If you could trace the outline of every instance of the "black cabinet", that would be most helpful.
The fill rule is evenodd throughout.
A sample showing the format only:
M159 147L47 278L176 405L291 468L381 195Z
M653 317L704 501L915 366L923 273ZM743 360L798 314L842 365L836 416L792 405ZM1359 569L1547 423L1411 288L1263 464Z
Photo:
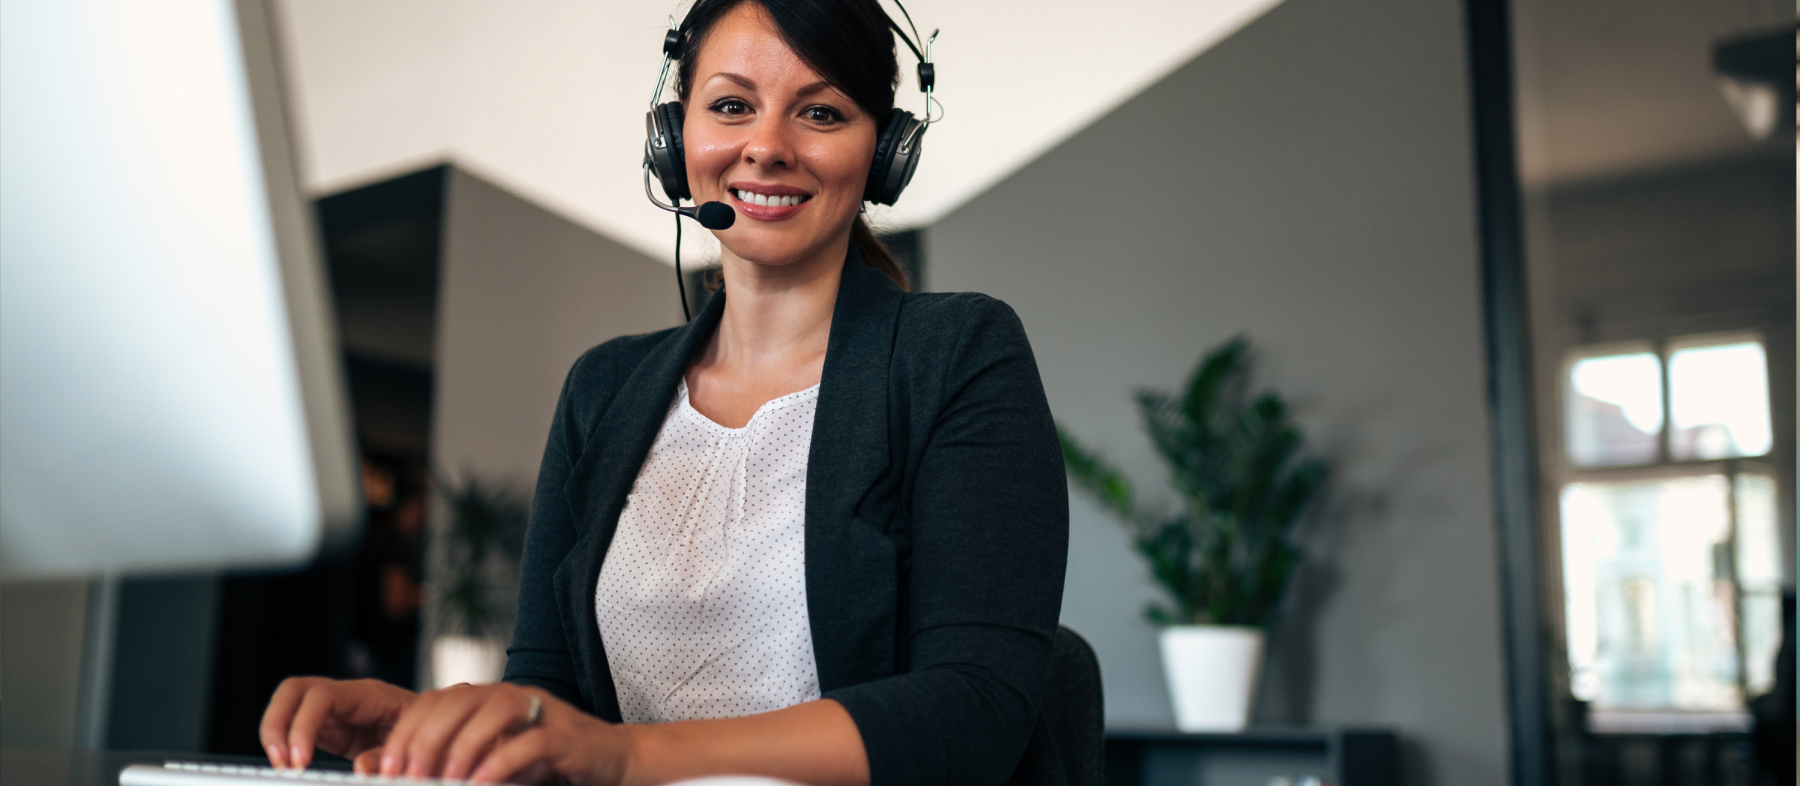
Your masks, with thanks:
M1373 729L1332 729L1270 728L1234 733L1190 733L1144 730L1108 730L1106 738L1106 786L1275 786L1286 783L1298 786L1309 776L1332 786L1391 786L1398 783L1398 741L1393 731Z

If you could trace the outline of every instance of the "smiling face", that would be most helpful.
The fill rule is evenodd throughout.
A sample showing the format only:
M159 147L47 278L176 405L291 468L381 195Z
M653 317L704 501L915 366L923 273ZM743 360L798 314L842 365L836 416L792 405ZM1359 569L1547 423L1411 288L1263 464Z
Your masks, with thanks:
M715 232L728 254L756 264L777 266L821 258L846 243L857 212L875 151L876 120L812 69L785 44L761 4L745 2L728 11L701 43L695 64L693 85L683 104L686 110L683 137L689 180L696 203L718 200L732 207L740 218L730 229Z

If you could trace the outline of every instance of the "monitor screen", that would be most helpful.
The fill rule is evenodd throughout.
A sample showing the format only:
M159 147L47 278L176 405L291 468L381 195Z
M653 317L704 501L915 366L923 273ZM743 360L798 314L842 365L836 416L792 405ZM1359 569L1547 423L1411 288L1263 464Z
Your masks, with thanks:
M308 206L299 191L266 9L259 0L65 0L0 0L0 575L8 579L293 564L309 560L321 546L354 538L360 504L348 417L323 268Z

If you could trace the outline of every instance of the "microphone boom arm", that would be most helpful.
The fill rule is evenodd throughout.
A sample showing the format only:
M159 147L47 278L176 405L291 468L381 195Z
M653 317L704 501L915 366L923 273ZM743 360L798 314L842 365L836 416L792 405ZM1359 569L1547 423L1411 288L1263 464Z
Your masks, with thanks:
M645 192L647 197L652 204L663 210L692 217L691 208L684 209L678 206L665 203L654 196L651 184L651 164L647 160L642 166Z

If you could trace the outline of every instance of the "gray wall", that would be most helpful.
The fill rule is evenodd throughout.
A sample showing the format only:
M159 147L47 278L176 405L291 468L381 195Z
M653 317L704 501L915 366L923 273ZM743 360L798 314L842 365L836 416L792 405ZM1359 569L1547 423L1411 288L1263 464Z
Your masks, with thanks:
M0 585L0 747L73 747L78 742L77 727L88 581L78 580L11 582Z
M206 745L218 586L213 575L183 575L121 579L72 579L7 583L0 587L0 719L0 745L7 747L80 747L199 751Z
M1468 97L1460 4L1446 0L1290 0L927 231L932 289L985 291L1017 308L1033 342L1053 409L1063 423L1120 462L1146 488L1162 489L1167 476L1142 436L1127 396L1137 386L1175 387L1203 352L1241 331L1258 351L1258 381L1288 396L1315 450L1335 461L1336 479L1307 538L1310 555L1284 625L1273 636L1274 662L1258 709L1262 721L1386 725L1403 734L1407 783L1496 784L1507 782L1498 585L1489 470ZM1119 525L1077 496L1063 620L1094 642L1103 663L1110 726L1167 726L1172 723L1152 628L1138 614L1155 592Z
M461 170L451 168L447 190L438 322L432 452L433 470L461 477L467 472L528 491L533 487L558 394L569 368L585 349L614 337L672 327L680 323L680 305L672 269ZM426 643L436 616L428 608Z
M469 469L529 486L534 483L559 390L572 363L589 347L618 336L662 329L680 324L680 305L672 269L457 168L451 170L448 188L439 314L433 460L437 467L454 473Z

